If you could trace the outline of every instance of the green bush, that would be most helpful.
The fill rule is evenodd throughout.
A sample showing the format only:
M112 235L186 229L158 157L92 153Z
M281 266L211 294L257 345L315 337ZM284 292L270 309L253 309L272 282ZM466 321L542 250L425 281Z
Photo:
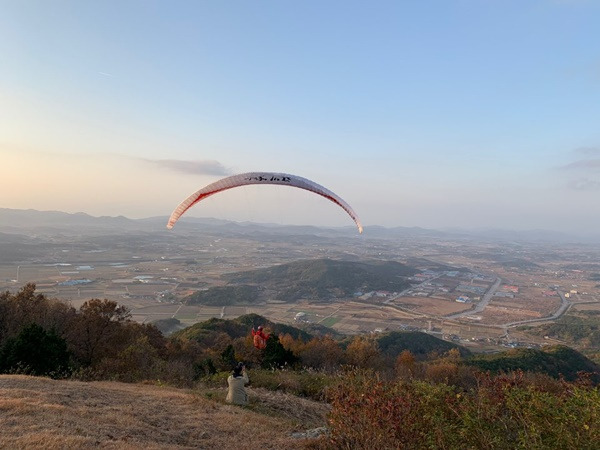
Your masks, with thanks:
M264 370L251 370L249 374L252 386L275 391L281 391L299 396L311 398L317 400L322 400L327 389L330 386L335 382L334 378L323 373L312 371Z
M24 328L16 337L7 339L0 350L0 372L17 372L40 376L64 377L70 373L69 363L70 357L65 340L57 335L52 331L47 331L35 323Z
M298 357L295 356L291 350L286 350L280 342L278 337L272 334L267 341L266 347L264 350L261 366L264 368L279 368L290 367L298 361Z

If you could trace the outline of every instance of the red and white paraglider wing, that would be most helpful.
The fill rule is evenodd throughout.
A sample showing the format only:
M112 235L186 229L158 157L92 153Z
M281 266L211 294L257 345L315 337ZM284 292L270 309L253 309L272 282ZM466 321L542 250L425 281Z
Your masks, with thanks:
M363 228L354 210L341 198L333 192L318 184L310 180L297 176L289 174L265 172L251 172L224 178L208 185L191 195L178 205L171 215L167 224L167 228L171 229L180 217L192 206L209 196L225 190L240 186L258 184L284 185L307 190L320 195L335 203L345 210L355 222L360 233L362 234Z

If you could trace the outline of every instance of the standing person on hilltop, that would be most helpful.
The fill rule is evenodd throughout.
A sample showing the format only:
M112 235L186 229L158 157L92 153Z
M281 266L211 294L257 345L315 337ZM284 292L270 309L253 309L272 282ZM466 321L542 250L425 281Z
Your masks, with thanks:
M228 393L226 398L226 402L238 405L246 405L248 402L248 396L245 387L245 385L249 383L249 378L246 372L246 367L241 361L233 370L231 375L227 378L228 386Z
M270 335L265 333L264 334L263 327L259 325L257 331L253 328L252 327L253 344L257 349L264 350L266 347L267 341Z

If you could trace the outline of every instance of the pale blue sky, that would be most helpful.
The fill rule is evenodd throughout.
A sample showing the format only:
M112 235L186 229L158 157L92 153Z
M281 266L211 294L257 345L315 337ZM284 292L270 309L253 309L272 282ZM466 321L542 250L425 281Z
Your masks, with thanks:
M296 173L334 190L353 206L366 226L378 224L387 226L541 228L581 232L597 231L600 217L600 1L465 0L364 2L352 1L60 1L0 0L0 152L0 207L47 209L136 217L167 215L188 194L225 174L261 170ZM256 187L227 193L189 211L190 215L300 224L351 225L343 212L306 193Z

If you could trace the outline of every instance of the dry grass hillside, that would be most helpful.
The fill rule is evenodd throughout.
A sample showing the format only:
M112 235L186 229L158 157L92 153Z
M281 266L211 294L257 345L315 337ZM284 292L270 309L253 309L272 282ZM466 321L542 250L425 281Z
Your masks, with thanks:
M316 402L257 389L249 389L252 401L249 407L243 408L222 403L226 391L188 390L161 386L110 382L94 382L60 381L44 378L15 375L0 375L0 448L22 449L29 448L61 449L76 448L153 449L216 448L225 449L242 447L268 449L303 448L307 441L292 438L291 433L324 425L327 406Z

